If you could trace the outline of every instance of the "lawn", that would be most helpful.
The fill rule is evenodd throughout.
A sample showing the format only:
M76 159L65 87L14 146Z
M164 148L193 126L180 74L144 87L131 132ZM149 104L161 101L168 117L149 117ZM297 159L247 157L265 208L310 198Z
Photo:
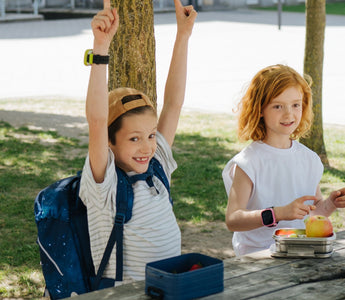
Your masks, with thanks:
M339 2L331 3L326 3L326 14L339 15L345 15L345 1L337 1ZM296 5L282 5L282 11L287 12L305 12L305 5L303 2L302 4ZM267 7L259 7L255 9L272 10L277 10L277 5L273 6Z
M36 227L33 214L33 203L36 195L44 187L61 178L74 174L82 168L88 145L83 145L77 140L59 136L54 132L47 132L13 127L6 123L0 121L0 145L2 150L0 156L0 298L4 297L39 298L42 294L44 283L39 263L39 254L36 242ZM191 221L195 223L210 221L223 221L226 204L226 197L221 177L221 172L227 161L245 145L237 141L234 118L225 114L206 114L185 112L182 116L173 151L179 167L173 175L172 188L172 196L174 200L174 208L178 221ZM345 179L345 126L325 126L325 142L331 167L326 169L321 183L322 191L326 197L330 190L343 187ZM338 210L331 217L335 230L345 229L344 220L344 211Z

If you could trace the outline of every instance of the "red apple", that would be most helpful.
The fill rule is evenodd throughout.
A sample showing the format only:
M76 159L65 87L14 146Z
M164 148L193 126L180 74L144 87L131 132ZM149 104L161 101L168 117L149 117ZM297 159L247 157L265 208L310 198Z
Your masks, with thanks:
M331 222L327 217L320 215L313 215L315 216L311 216L305 221L306 227L306 236L309 237L328 237L333 235L333 227Z

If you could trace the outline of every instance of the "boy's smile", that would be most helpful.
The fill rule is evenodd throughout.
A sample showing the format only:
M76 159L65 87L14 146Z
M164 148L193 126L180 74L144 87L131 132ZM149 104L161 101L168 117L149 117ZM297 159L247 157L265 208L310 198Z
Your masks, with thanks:
M124 117L122 121L122 127L116 134L116 145L109 145L115 156L115 164L126 172L133 171L137 173L142 173L146 172L150 161L156 150L157 146L156 142L157 120L156 115L151 112L144 112L146 113L137 114Z

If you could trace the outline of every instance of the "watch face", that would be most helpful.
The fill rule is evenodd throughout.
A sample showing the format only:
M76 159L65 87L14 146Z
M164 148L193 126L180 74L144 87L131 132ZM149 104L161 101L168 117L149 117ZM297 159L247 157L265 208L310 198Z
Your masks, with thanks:
M273 218L272 211L270 210L266 210L262 211L262 216L263 224L265 225L269 225L273 224Z

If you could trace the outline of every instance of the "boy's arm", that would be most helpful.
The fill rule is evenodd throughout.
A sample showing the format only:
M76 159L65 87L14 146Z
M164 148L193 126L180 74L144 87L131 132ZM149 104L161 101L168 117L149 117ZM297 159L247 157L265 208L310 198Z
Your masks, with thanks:
M177 32L171 61L168 75L165 87L164 98L164 102L158 123L158 131L163 134L170 146L173 144L181 109L184 101L187 71L187 63L188 41L192 31L197 12L190 6L183 7L180 0L174 0L175 6L177 25Z
M108 131L107 127L108 111L108 97L107 74L107 66L104 64L92 64L91 69L86 102L86 115L89 127L89 157L94 179L98 183L103 181L108 158ZM113 37L117 31L119 20L116 9L111 9L110 4L110 0L104 0L104 9L93 18L91 25L94 37L93 53L100 55L108 55L108 50Z

